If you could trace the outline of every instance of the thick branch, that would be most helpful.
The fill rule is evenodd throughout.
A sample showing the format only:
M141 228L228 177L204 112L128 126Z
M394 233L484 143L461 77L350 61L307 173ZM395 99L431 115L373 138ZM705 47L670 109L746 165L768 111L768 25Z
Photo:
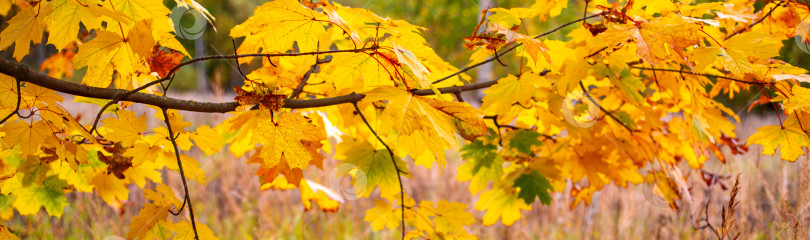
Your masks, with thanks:
M123 96L128 90L92 87L69 82L54 78L40 72L34 71L21 63L4 60L0 60L0 73L13 77L22 82L26 82L57 91L77 96L104 99L113 99L117 96ZM239 104L235 102L214 103L210 102L203 102L179 99L137 92L120 99L120 100L166 108L196 112L217 113L226 113L234 110ZM293 109L322 107L346 103L358 102L363 99L366 95L353 93L350 94L327 98L304 100L286 99L284 107ZM457 93L490 87L495 84L497 80L461 86L446 87L439 89L441 93ZM435 94L430 88L410 91L415 95L425 96Z

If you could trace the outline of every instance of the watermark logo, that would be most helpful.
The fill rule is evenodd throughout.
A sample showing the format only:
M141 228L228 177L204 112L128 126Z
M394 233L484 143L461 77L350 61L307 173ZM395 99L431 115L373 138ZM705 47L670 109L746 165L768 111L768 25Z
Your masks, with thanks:
M201 37L204 32L207 28L208 23L204 15L199 11L188 6L177 5L171 12L169 16L174 26L175 34L179 37L189 40L195 40Z
M365 172L353 164L345 163L341 163L334 168L328 173L330 188L339 194L346 200L355 200L360 196L364 195L369 189L367 188L368 184L368 180Z
M807 20L803 21L796 27L796 29L794 32L794 39L798 47L805 53L810 54L810 19Z
M595 103L582 91L574 91L568 93L562 103L562 112L566 121L575 126L582 128L586 128L590 127L595 123L600 112L599 106Z

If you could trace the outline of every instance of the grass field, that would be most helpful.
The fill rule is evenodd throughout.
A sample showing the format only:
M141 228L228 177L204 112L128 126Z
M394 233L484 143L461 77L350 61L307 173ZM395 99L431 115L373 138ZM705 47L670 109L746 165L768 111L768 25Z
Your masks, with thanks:
M706 163L705 171L729 176L711 187L701 181L700 172L683 165L679 168L689 180L690 194L679 201L679 210L673 210L647 185L632 185L627 188L609 187L596 194L590 206L581 205L571 208L570 190L555 194L552 206L543 206L536 202L531 211L524 211L523 218L511 226L497 225L485 227L480 224L481 212L476 213L477 222L467 231L484 239L714 239L716 235L708 228L699 228L701 219L707 219L715 229L721 225L722 208L728 204L734 175L740 174L739 206L734 217L736 224L731 230L741 232L740 239L808 239L810 228L810 169L806 156L794 162L786 162L772 156L760 156L760 146L752 146L745 155L730 156L726 165L713 158ZM253 174L258 166L246 163L246 157L236 158L224 151L209 158L193 148L189 155L199 160L210 181L204 186L194 182L189 185L197 220L206 224L222 239L398 239L401 233L387 230L375 232L362 220L365 212L373 204L371 199L348 200L337 212L325 213L316 208L305 212L297 191L259 191L259 181ZM74 193L67 195L70 202L61 219L50 217L43 211L36 217L15 216L6 226L26 239L118 239L126 234L128 225L144 201L141 189L132 185L129 198L121 210L112 209L94 194ZM428 169L409 164L413 178L404 179L405 191L415 199L437 201L441 199L471 204L478 198L469 194L468 184L455 181L455 168L461 164L456 153L449 153L452 159L442 174L438 168ZM760 126L775 123L775 117L745 116L742 125L737 128L740 139L744 139ZM226 115L188 113L185 118L197 124L214 124L225 119ZM66 108L85 117L86 122L98 107L70 103ZM178 173L163 171L163 179L179 194L182 188ZM313 167L305 173L308 178L327 186L326 173ZM227 102L228 96L213 96L183 95L184 98ZM328 156L323 165L327 169L336 165L337 161ZM141 106L135 106L136 111L154 113ZM150 118L149 126L158 126L161 122Z

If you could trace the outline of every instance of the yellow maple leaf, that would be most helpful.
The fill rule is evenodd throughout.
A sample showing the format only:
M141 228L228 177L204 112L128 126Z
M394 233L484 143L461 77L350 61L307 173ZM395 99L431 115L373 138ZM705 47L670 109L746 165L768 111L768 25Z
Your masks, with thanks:
M119 79L131 82L131 75L137 71L149 72L143 69L148 69L148 65L145 59L149 56L152 46L155 42L151 33L150 22L142 21L129 30L128 34L124 37L118 33L102 30L96 31L97 37L82 45L73 60L76 68L89 67L81 83L91 86L100 87L109 87L112 82L112 78L113 70L120 74ZM131 87L131 84L127 84L122 87Z
M195 232L191 223L183 221L185 222L171 223L167 227L176 233L172 239L177 240L218 240L211 229L204 224L200 223L196 223L196 232ZM199 239L195 237L195 236L199 236Z
M131 20L119 12L103 7L102 2L97 0L55 0L50 2L54 10L47 18L49 29L48 43L53 45L58 49L65 49L71 43L75 41L80 28L80 24L84 25L87 29L98 29L102 27L102 22L101 17L105 17L109 20L113 20L115 22L108 22L107 25L120 22L127 23Z
M42 121L37 121L32 124L30 124L20 121L16 122L6 123L0 127L0 132L6 133L2 140L5 148L12 148L17 145L21 145L20 150L26 153L32 154L36 152L40 149L40 145L45 144L47 138L53 136L48 124Z
M510 75L504 78L498 80L496 84L484 91L485 94L481 108L486 113L498 115L504 115L516 104L528 105L528 102L537 90L538 86L541 86L543 78L536 74L525 74L519 78L513 75Z
M155 22L162 23L170 22L168 16L171 12L161 1L143 0L113 0L108 4L104 4L104 6L119 12L123 13L124 16L130 19L134 22L137 22L142 20L151 19Z
M433 219L436 226L436 231L444 233L454 233L464 231L463 226L468 226L476 222L474 217L471 213L464 211L468 208L467 204L456 202L449 202L445 200L440 200L437 204L435 209L436 215Z
M127 179L134 183L138 186L142 188L146 185L146 179L150 179L154 182L161 182L162 180L160 172L157 172L164 166L159 166L155 163L146 161L138 165L134 165L123 172L125 179Z
M102 120L103 126L112 132L103 135L111 140L119 142L126 147L131 146L138 140L142 139L142 133L148 129L145 114L138 117L134 112L126 110L122 110L117 113L118 118L109 118Z
M114 174L109 174L105 171L98 171L94 177L92 178L91 183L94 187L97 192L97 195L101 197L105 202L112 206L117 208L122 206L121 200L122 201L128 200L129 190L126 185L127 181L117 178Z
M133 239L137 237L139 239L146 239L146 236L156 224L167 219L169 211L173 207L179 207L182 205L182 201L176 198L174 193L171 188L165 185L156 185L155 191L148 189L144 189L144 197L152 201L144 204L144 205L128 226L130 229L127 234L127 239Z
M782 46L781 42L775 40L768 35L763 33L753 32L747 32L730 38L721 45L704 47L696 49L690 53L698 64L694 67L697 72L702 72L720 56L722 59L721 63L725 69L733 73L737 76L743 77L747 73L752 73L755 71L751 58L758 59L767 59L779 55L779 51Z
M303 178L300 182L299 190L301 194L302 201L306 210L312 209L312 202L316 203L323 212L337 212L340 203L344 201L339 195L323 185L304 179Z
M144 162L154 162L158 157L158 155L162 150L159 145L152 145L148 143L141 141L142 142L137 142L131 147L126 149L124 156L127 157L131 157L133 166L141 165Z
M770 125L761 127L752 135L748 138L746 146L753 144L759 144L763 146L762 154L769 155L773 155L778 147L780 148L781 156L783 160L795 161L800 155L804 155L803 146L810 144L810 139L804 131L799 126L797 121L789 126L787 121L782 124L786 126Z
M261 155L265 162L265 165L272 166L279 164L283 156L291 168L305 169L312 158L306 147L302 141L319 142L326 139L326 134L323 128L313 124L311 119L298 113L282 113L275 121L267 120L260 121L257 131L253 136L252 142L263 144L264 148Z
M328 19L326 15L305 7L297 1L291 0L276 0L257 7L253 16L231 29L230 36L234 38L246 37L238 49L242 53L258 53L260 48L266 53L285 52L293 47L293 43L297 43L299 52L311 52L317 50L318 36L326 31L320 20Z
M24 9L18 13L8 21L8 26L0 34L0 49L5 49L15 42L15 47L13 57L18 60L22 60L24 56L29 55L30 43L36 44L41 42L42 36L46 26L46 18L53 10L49 4L40 3L37 7L31 7Z
M395 209L385 200L374 200L374 207L368 210L366 210L366 214L363 220L370 223L374 231L380 230L385 227L392 229L399 227L400 223L400 219L402 215L401 209Z
M631 39L635 39L636 43L636 55L648 63L654 64L671 59L668 57L670 50L682 55L684 47L692 46L699 43L703 38L698 34L701 30L701 26L697 24L686 22L682 17L677 17L658 18L650 22L641 22L637 24L629 24L613 25L605 32L598 35L593 42L605 44L609 48L625 42Z
M197 146L207 155L212 155L220 151L223 147L221 143L223 139L222 136L208 126L204 125L198 127L195 132L197 134L191 134L190 139L194 141Z
M482 118L483 115L467 104L463 103L442 100L413 95L409 92L393 87L386 86L379 87L367 93L363 101L379 101L384 100L388 102L382 116L383 121L381 127L383 129L391 129L401 134L410 134L418 130L423 130L436 135L447 141L451 146L455 146L455 138L452 134L456 128L451 119L455 119L465 126L466 130L474 132L478 135L484 132L485 125Z
M524 199L519 198L516 192L507 190L507 189L496 188L485 192L481 194L480 199L476 202L475 207L476 210L486 210L483 219L483 225L488 226L493 224L500 218L502 218L502 223L507 226L511 225L522 217L521 210L528 210L532 208L525 203Z
M203 185L207 184L205 172L200 166L200 163L196 160L184 154L181 154L180 157L183 168L185 175L188 179L194 180ZM172 152L163 152L162 159L163 162L168 169L179 172L179 167L176 158L175 154Z

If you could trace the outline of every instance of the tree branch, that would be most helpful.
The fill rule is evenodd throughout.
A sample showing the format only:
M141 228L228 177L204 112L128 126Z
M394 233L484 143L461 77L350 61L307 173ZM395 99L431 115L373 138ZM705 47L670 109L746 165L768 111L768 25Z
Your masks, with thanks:
M163 108L205 113L224 113L232 111L240 105L236 102L225 102L221 103L203 102L179 99L138 92L126 96L127 90L92 87L64 81L30 69L25 64L0 59L0 73L8 75L22 82L28 82L43 87L68 94L92 98L107 99L113 99L120 98L120 101L126 101L150 105ZM294 109L322 107L346 103L358 102L364 98L364 94L354 93L335 97L305 100L286 99L284 107ZM465 85L440 88L440 93L457 93L490 87L498 82L496 80L485 82ZM411 91L415 95L424 96L436 94L430 89L420 89Z

